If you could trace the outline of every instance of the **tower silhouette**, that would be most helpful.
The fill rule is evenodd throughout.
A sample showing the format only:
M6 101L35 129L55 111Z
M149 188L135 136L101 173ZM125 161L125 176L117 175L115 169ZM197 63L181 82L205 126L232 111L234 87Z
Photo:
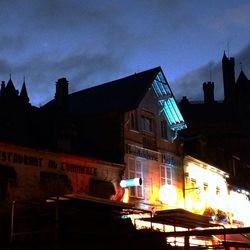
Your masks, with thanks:
M227 104L232 104L234 101L233 94L234 96L235 80L235 71L234 66L235 68L235 63L234 58L226 56L225 52L224 50L224 54L222 60L223 81L224 87L224 102Z
M204 82L203 85L204 97L204 101L207 105L208 104L214 103L214 82L210 82L210 81L208 82Z

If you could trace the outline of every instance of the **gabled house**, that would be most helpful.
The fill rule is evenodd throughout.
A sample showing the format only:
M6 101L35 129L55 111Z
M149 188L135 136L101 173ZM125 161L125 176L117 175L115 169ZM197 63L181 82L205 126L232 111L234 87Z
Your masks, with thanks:
M127 179L139 178L142 182L137 186L122 189L124 200L136 202L138 206L153 209L160 209L169 206L183 205L182 194L182 181L183 177L182 166L182 147L176 139L178 131L184 129L186 125L178 108L172 92L161 68L157 67L152 69L138 73L110 82L76 92L68 95L68 81L64 78L57 80L55 98L41 108L41 125L50 139L50 143L47 147L76 154L83 155L112 162L125 164L124 174L120 178ZM174 199L168 200L170 193Z

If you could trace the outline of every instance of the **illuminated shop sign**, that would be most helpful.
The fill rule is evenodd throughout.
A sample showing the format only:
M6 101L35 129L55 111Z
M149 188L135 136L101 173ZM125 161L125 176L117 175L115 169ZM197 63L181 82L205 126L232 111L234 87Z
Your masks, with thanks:
M121 180L120 185L122 188L131 187L137 186L141 186L142 184L142 179L140 178L133 178L129 179Z
M140 148L136 146L126 144L126 153L141 157L149 160L153 160L158 161L158 154L159 153L155 152L142 148Z
M21 154L10 152L0 151L0 161L12 163L16 163L20 164L29 165L40 167L42 166L42 161L44 160L40 157L37 157Z
M94 167L87 166L83 165L73 164L61 161L58 161L41 157L33 156L34 155L23 154L7 151L0 151L0 162L14 164L20 165L37 167L42 168L46 168L53 169L61 171L68 172L83 174L94 176L98 175L97 174L97 169Z

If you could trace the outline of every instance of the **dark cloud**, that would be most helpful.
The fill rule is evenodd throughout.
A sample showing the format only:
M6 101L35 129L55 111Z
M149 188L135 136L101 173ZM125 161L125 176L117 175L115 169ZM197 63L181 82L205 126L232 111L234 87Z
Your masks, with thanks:
M187 73L173 81L171 85L177 99L181 99L183 96L187 96L190 100L195 101L203 99L203 93L202 86L203 82L208 81L213 81L215 84L215 100L222 100L224 97L223 88L223 84L222 67L221 62L210 62L205 65ZM236 80L240 72L241 67L250 80L250 44L235 55L228 55L235 58L235 66ZM221 59L223 55L221 52Z
M250 44L249 44L244 48L235 56L236 60L236 68L238 74L241 68L243 69L243 70L247 75L250 80Z
M221 2L211 0L212 4L205 4L200 1L195 1L193 5L188 1L178 0L174 1L168 0L112 1L95 0L91 1L67 0L14 0L0 1L0 28L1 32L0 41L0 72L3 80L8 79L10 73L15 84L19 89L25 75L28 90L32 104L36 105L43 104L54 96L56 80L61 77L66 77L70 82L70 92L75 91L111 80L161 65L167 78L173 79L199 65L205 65L170 84L176 96L188 95L197 98L202 94L201 87L202 82L210 79L210 71L218 93L220 88L216 85L222 81L216 78L221 67L214 62L219 58L211 55L217 50L218 40L214 41L221 32L207 27L213 23L212 19L223 9ZM217 18L215 27L223 27L224 21ZM219 5L221 10L213 8L215 3ZM207 60L214 60L206 65ZM242 58L243 68L245 58ZM213 32L208 35L208 30ZM220 41L224 42L220 36Z
M7 51L8 52L16 53L26 48L25 38L20 36L21 37L15 36L10 36L2 35L0 38L0 51L2 54L3 57L3 53Z
M54 97L55 83L58 78L65 77L70 81L70 92L72 92L108 81L112 80L118 77L117 72L125 71L126 65L121 58L121 54L116 55L112 54L107 51L104 53L94 53L86 49L73 54L71 54L58 60L54 57L50 57L46 54L39 54L32 57L22 64L14 64L11 68L14 73L12 76L15 86L20 89L23 77L26 76L26 82L28 91L31 101L34 105L40 105ZM8 77L8 73L10 73L10 67L7 62L0 62L0 64L2 71L2 73ZM109 73L113 71L113 75Z
M84 4L79 1L72 1L50 0L45 0L43 1L36 1L36 3L33 7L33 12L29 14L29 19L35 20L34 24L45 29L54 29L54 28L62 30L64 29L66 32L71 31L66 29L78 28L81 32L88 26L99 24L100 25L105 25L106 21L112 17L115 12L109 4L103 4L103 1L90 1Z

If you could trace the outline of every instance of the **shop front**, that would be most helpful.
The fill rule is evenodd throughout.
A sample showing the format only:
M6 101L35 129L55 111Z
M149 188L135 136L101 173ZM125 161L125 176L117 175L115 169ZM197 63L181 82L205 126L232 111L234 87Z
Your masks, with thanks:
M56 196L66 194L75 193L103 197L110 199L119 200L121 195L121 191L119 187L120 177L124 169L124 165L73 155L44 151L34 149L6 143L0 143L0 201L24 200L37 199L50 196Z

